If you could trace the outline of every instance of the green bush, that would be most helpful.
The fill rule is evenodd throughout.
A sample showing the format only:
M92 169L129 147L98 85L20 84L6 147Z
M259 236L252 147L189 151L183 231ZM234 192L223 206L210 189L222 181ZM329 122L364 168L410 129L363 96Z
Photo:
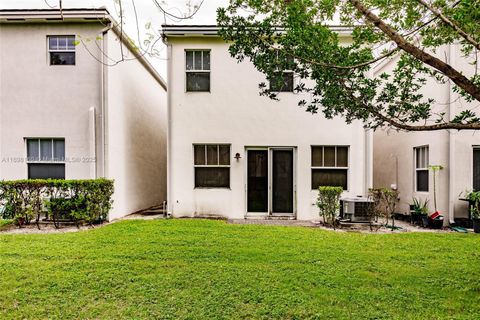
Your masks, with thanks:
M340 207L340 197L343 191L342 187L325 186L321 186L319 189L319 194L317 200L317 205L323 218L324 224L330 224L335 230L336 224L336 216L338 211Z
M109 180L101 178L92 180L32 180L0 181L0 202L4 209L2 215L4 219L15 219L18 223L21 221L28 224L33 218L38 220L45 207L49 216L54 219L59 220L63 219L75 221L84 221L88 223L105 221L112 206L113 184L113 180Z

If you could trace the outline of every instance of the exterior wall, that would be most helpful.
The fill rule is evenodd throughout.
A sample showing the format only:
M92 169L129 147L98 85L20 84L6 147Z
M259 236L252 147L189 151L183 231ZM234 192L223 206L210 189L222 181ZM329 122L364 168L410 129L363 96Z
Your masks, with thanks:
M369 137L365 132L361 123L347 124L341 119L325 120L321 114L312 115L301 110L297 105L301 95L290 93L280 93L280 103L258 95L258 84L266 79L248 62L238 63L228 54L228 45L218 38L213 37L169 38L169 118L170 124L169 147L169 208L175 217L188 216L220 216L232 218L244 218L246 210L246 147L296 147L296 210L298 220L318 219L318 210L315 205L317 191L311 189L311 145L350 145L348 182L349 190L344 194L349 196L364 195L369 179L365 169L369 166L365 160L369 153L366 147ZM194 189L193 143L210 143L231 144L230 189ZM184 53L185 49L211 49L211 92L185 92L185 62ZM238 152L242 158L238 161L232 157Z
M124 47L127 60L114 66L108 67L107 84L107 126L106 148L107 160L106 175L115 180L114 206L109 216L111 220L142 209L161 204L166 200L166 173L167 167L166 160L167 110L166 91L133 55ZM113 59L120 59L120 52L119 41L114 33L110 31L107 38L108 46L108 56Z
M76 66L50 66L47 45L47 35L80 35L85 38L96 36L103 27L97 23L79 24L28 24L0 24L0 150L1 154L0 169L0 179L26 179L28 174L26 162L26 150L24 138L29 137L65 138L65 155L70 161L66 163L66 179L94 178L96 165L91 163L92 151L96 142L88 140L89 134L94 126L92 114L89 110L93 108L99 122L101 96L100 75L101 66L93 60L89 53L79 45L76 50ZM95 48L90 48L93 55L100 54Z
M431 170L429 176L429 192L415 192L414 177L415 164L414 159L414 147L429 145L430 165L441 165L445 168L437 174L437 209L448 218L445 223L452 222L454 217L467 217L467 203L458 199L464 196L465 190L472 190L473 174L473 146L480 145L480 136L471 131L456 132L447 130L431 132L398 132L390 128L390 130L379 130L374 133L374 157L373 164L374 168L373 181L374 187L389 187L393 184L396 184L400 193L400 201L396 211L403 213L409 213L409 206L413 197L428 199L430 212L434 212L434 200L433 175ZM463 109L473 107L452 91L450 84L440 84L431 79L423 89L424 96L434 97L438 103L435 107L436 112L444 112L448 115L453 116ZM459 70L470 70L471 66L467 66L468 60L454 47L445 47L438 51L438 56L447 57L449 62ZM395 64L393 60L377 69L377 73L391 71Z
M448 199L449 168L448 161L448 154L449 150L448 139L448 132L430 132L420 133L390 132L378 131L374 133L374 150L373 163L374 167L373 180L373 184L375 188L390 187L395 184L400 192L399 197L400 199L396 211L402 213L409 214L409 204L412 203L412 198L428 199L430 212L434 212L433 193L433 175L429 173L429 192L415 192L415 162L414 147L429 145L429 157L430 165L441 165L445 168L437 174L437 206L439 211L443 213L447 213L449 204Z
M0 23L0 180L27 179L26 148L24 139L28 137L65 138L66 179L85 179L105 176L115 180L114 206L110 214L111 220L142 209L161 204L166 198L166 91L137 59L129 60L110 67L103 66L119 56L119 41L111 30L100 40L105 25L98 23L51 23L25 24ZM90 40L76 46L76 66L50 66L47 45L47 35L77 35ZM124 53L132 55L128 48L124 48Z

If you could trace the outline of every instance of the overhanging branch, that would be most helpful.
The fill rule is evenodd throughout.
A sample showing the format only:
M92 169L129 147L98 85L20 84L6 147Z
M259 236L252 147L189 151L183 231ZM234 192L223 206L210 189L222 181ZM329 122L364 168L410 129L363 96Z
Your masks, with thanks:
M348 0L365 18L368 21L372 23L383 32L403 50L417 59L430 66L436 69L449 78L460 88L473 97L475 100L480 101L480 88L478 87L471 81L461 73L448 64L426 52L417 47L409 42L389 25L382 20L369 9L364 4L358 0Z
M441 12L425 1L423 0L415 0L422 5L430 11L437 17L454 30L463 38L468 42L474 46L477 50L480 50L480 43L479 43L463 30L453 21L447 17Z

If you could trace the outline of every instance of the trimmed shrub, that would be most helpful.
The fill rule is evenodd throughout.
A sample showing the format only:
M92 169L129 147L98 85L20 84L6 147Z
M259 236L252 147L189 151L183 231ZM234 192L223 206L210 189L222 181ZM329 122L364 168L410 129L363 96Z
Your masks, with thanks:
M0 204L4 206L3 215L3 219L14 219L18 224L29 223L34 219L38 222L42 213L46 211L48 217L52 218L55 222L61 220L69 220L77 223L81 221L88 223L101 222L106 220L113 203L111 199L114 189L113 180L102 179L82 180L32 180L0 181Z
M342 187L325 186L321 186L319 189L319 194L317 200L317 205L323 218L324 224L330 224L335 230L336 226L336 216L339 210L340 206L340 197L343 191Z

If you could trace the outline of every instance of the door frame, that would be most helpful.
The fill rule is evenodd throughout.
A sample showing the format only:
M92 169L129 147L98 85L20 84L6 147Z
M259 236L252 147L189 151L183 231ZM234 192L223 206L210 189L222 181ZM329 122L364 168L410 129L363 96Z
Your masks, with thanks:
M293 146L270 146L266 147L258 146L245 146L245 153L246 157L245 164L245 217L290 217L296 219L297 211L297 147ZM293 157L292 170L293 168L293 186L292 191L293 209L293 213L274 213L272 209L273 207L273 173L273 168L272 164L273 158L273 150L291 150ZM248 150L266 150L268 155L267 167L268 175L268 199L267 212L248 212Z

